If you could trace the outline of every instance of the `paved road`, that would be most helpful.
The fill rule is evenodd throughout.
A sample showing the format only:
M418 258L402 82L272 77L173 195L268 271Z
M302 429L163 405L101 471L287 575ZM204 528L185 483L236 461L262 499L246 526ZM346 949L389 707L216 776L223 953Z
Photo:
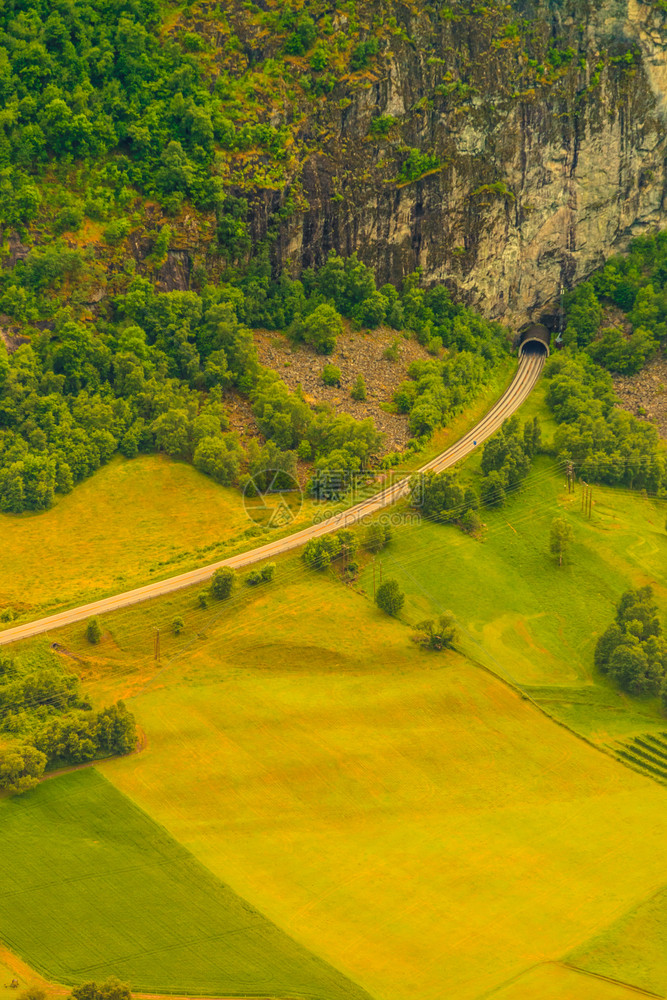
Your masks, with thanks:
M341 528L352 526L367 516L405 497L409 491L409 476L368 499L316 525L302 529L288 536L202 568L144 586L131 591L56 614L0 632L0 645L8 644L97 615L106 613L207 581L215 570L223 566L239 569L302 546L309 540ZM530 353L521 356L516 376L503 396L477 425L456 443L419 470L440 472L461 460L496 431L501 425L527 398L539 378L546 357L541 353Z

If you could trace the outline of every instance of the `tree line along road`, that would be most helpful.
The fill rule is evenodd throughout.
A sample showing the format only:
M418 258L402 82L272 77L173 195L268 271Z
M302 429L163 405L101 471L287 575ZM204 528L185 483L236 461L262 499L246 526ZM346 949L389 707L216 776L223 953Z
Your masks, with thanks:
M300 530L290 535L229 558L183 574L5 630L0 633L0 645L5 645L97 615L113 611L190 586L203 583L219 568L225 566L240 569L299 547L312 539L342 528L350 527L366 517L398 501L409 493L409 476L369 498L315 525ZM421 468L418 473L430 471L440 472L457 463L500 428L503 422L517 410L530 394L540 376L547 353L539 349L521 354L516 376L502 397L475 427L449 448Z

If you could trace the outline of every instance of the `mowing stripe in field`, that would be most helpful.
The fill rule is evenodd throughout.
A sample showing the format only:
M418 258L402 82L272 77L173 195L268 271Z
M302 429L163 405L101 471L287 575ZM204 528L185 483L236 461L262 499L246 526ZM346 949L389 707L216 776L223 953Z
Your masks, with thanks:
M210 873L192 855L97 772L91 769L68 774L42 784L26 795L0 800L0 939L48 977L70 984L116 974L137 989L206 993L212 995L267 996L340 1000L370 1000L369 994L293 940Z

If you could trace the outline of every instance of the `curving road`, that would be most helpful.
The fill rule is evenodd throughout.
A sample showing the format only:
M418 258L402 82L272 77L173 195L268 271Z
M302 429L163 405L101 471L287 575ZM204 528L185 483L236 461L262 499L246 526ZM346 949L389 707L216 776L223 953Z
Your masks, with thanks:
M0 632L0 645L5 645L100 614L106 613L206 581L217 568L227 566L238 569L302 546L308 541L335 530L353 525L365 517L393 503L409 494L409 476L369 498L313 526L302 529L293 534L199 569L47 617ZM418 470L440 472L458 462L494 433L509 416L513 414L528 396L536 384L545 361L546 353L539 350L521 355L516 376L504 395L475 427L451 447Z

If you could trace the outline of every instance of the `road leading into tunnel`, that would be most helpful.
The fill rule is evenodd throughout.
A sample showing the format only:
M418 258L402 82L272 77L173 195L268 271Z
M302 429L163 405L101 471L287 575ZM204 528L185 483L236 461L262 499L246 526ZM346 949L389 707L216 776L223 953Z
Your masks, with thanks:
M387 487L373 496L315 525L237 555L189 572L27 623L0 632L0 646L5 645L83 620L95 615L105 614L144 601L165 595L186 587L206 582L217 569L225 566L240 569L300 547L313 539L339 529L353 526L363 519L408 496L410 475ZM462 460L500 428L503 422L517 410L530 394L540 376L547 353L531 344L521 355L516 376L504 394L475 427L454 444L416 472L441 472Z

